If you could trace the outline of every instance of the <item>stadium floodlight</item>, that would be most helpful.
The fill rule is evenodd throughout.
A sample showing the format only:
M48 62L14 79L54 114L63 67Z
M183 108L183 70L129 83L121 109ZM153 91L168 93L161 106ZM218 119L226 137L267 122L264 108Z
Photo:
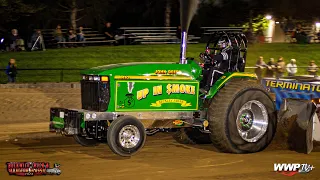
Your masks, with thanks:
M272 16L271 15L267 15L264 17L268 20L271 20L272 18Z

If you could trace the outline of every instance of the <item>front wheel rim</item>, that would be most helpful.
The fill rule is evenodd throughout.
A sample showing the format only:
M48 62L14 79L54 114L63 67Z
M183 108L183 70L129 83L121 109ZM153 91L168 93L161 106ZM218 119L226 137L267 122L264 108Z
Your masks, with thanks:
M241 138L246 141L249 142L256 142L266 133L268 125L268 113L266 108L260 101L254 100L252 100L247 102L240 108L236 121L238 132Z
M126 125L121 129L119 133L119 137L118 139L120 144L123 148L130 149L136 147L140 141L141 137L139 129L136 126L132 125Z

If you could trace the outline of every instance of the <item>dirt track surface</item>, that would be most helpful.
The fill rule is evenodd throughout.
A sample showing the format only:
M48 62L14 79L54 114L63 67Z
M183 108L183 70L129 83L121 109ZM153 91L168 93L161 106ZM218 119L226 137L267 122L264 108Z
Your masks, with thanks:
M278 139L268 148L261 153L237 155L220 153L216 152L212 145L180 145L172 139L170 134L158 134L148 138L145 147L137 154L130 158L122 158L112 153L106 144L102 144L96 147L83 147L75 143L72 138L64 137L49 133L42 133L48 131L49 107L80 108L80 89L0 89L0 168L0 180L23 179L41 179L95 180L102 179L119 180L124 179L155 180L159 179L170 180L188 179L209 180L232 180L293 179L320 179L320 152L319 148L310 154L306 155L283 149L283 140ZM58 176L16 177L7 175L5 163L9 161L43 161L61 164L62 175ZM307 174L297 174L292 177L287 177L281 174L273 172L273 163L306 163L316 166L314 170Z
M215 151L212 145L195 145L191 146L178 144L171 138L170 134L158 134L152 137L148 137L145 147L137 154L130 158L122 158L112 153L106 144L102 144L96 147L82 147L74 142L72 138L64 137L42 138L44 139L32 140L4 141L0 142L0 163L2 167L0 173L0 179L6 180L15 179L66 179L84 180L89 179L93 180L104 179L116 180L125 179L153 180L158 179L174 180L181 179L188 179L211 180L216 179L227 180L276 179L310 179L319 180L320 174L320 152L314 152L308 155L298 153L286 150L266 150L260 153L239 155L219 153ZM5 170L5 161L47 161L51 163L60 163L62 172L61 176L39 176L30 178L24 177L9 176ZM314 170L307 174L297 174L292 177L287 177L279 173L273 172L273 163L281 163L309 163L316 167Z
M49 118L49 111L50 107L81 108L80 89L66 88L48 89L44 88L32 89L26 89L21 88L17 89L0 89L0 123L17 123L38 122L48 122Z

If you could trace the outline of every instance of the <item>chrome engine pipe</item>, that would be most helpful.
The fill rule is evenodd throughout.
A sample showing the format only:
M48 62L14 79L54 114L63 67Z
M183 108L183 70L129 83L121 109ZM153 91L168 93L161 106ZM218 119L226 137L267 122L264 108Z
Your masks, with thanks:
M180 53L180 62L178 63L183 64L187 64L186 56L187 42L187 33L186 31L182 31L181 34L181 38Z

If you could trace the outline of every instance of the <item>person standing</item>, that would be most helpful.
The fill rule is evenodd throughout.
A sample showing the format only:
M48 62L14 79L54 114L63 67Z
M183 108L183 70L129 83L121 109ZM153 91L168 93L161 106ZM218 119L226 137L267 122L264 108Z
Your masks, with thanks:
M283 59L283 57L279 57L279 58L276 65L276 78L280 78L283 77L284 74L286 70L286 65Z
M290 63L288 63L286 67L288 74L288 76L295 76L296 72L297 74L297 69L296 60L295 59L291 59Z
M274 77L275 67L276 69L276 64L274 60L274 58L270 58L269 62L267 63L267 67L265 75L265 77Z
M15 83L16 81L17 70L16 65L15 59L10 59L10 60L6 68L6 73L8 77L8 83Z
M266 62L265 64L263 57L261 55L256 63L255 68L256 66L255 73L257 76L258 80L261 80L262 78L263 70L266 66Z
M313 75L316 76L318 71L318 66L314 63L316 62L312 60L312 62L311 60L307 70L309 74L309 75Z

